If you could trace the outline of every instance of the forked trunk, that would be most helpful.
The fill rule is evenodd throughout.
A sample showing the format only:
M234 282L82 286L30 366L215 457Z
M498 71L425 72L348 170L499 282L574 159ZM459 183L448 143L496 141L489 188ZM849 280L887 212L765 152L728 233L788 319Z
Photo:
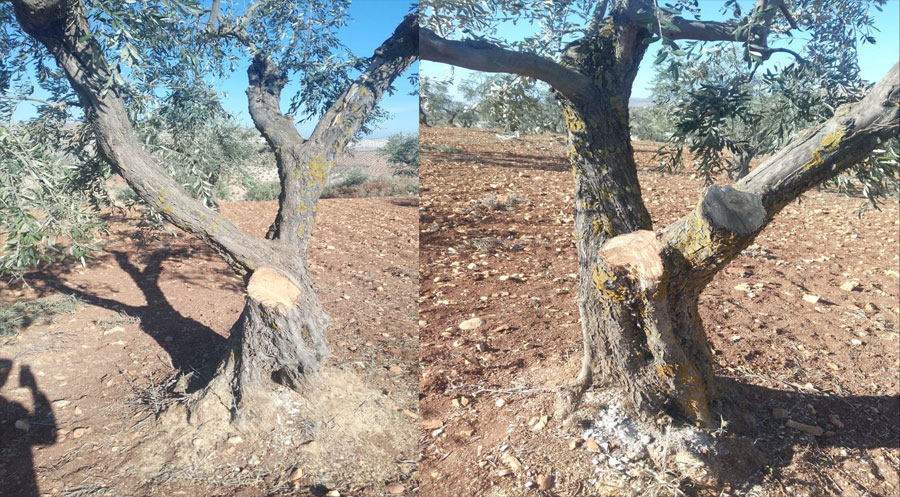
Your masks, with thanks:
M697 309L697 299L702 286L673 291L681 265L670 259L664 243L653 234L650 216L642 200L631 144L627 104L641 48L626 58L616 53L615 30L609 24L599 30L595 39L585 40L570 47L562 62L584 74L594 75L594 94L579 101L560 97L568 129L569 155L575 181L575 233L579 262L579 289L578 300L584 343L584 362L575 388L564 393L560 407L563 413L570 412L597 375L624 388L635 410L641 417L650 418L664 412L704 424L710 422L709 401L713 392L708 346Z

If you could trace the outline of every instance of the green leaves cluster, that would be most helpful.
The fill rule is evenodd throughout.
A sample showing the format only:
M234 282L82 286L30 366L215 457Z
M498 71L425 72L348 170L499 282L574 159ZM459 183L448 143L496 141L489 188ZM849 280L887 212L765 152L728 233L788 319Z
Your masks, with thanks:
M396 174L407 176L418 176L419 166L419 143L417 135L394 134L389 137L387 142L380 152L385 156L388 161L397 167Z

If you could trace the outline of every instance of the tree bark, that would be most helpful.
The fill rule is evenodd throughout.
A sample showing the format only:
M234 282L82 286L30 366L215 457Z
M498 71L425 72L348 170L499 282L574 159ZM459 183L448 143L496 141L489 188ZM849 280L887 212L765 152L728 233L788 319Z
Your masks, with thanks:
M248 299L240 318L232 328L225 359L218 369L218 374L191 400L187 414L192 423L203 423L212 416L228 415L230 419L264 419L267 403L256 401L280 385L297 390L303 385L305 376L317 371L330 352L325 335L329 319L319 303L307 267L307 251L319 196L336 157L355 135L390 84L417 58L418 16L407 15L392 36L379 47L369 61L369 65L328 110L307 141L298 134L291 118L280 113L280 93L287 80L285 73L257 50L248 72L249 80L248 95L251 117L275 153L282 187L279 210L270 241L249 236L217 213L190 197L143 149L134 132L117 86L108 84L112 75L100 47L91 36L82 0L14 0L18 23L49 50L77 93L96 134L101 153L143 200L160 212L169 222L195 235L217 250L236 272L246 275Z

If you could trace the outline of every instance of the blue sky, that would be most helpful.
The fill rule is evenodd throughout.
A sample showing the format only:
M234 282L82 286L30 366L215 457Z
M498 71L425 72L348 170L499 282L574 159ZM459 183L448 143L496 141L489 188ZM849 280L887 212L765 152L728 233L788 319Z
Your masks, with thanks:
M404 16L409 12L411 0L353 0L349 11L352 19L340 32L340 38L356 55L366 57L371 56L376 48L391 35ZM391 118L368 137L374 138L382 137L397 133L414 134L418 132L418 95L409 95L415 89L409 84L408 76L418 72L418 63L415 64L395 81L394 85L397 91L392 95L385 94L380 105L391 114ZM244 126L253 127L248 111L245 91L248 83L246 70L250 61L238 66L230 78L222 83L220 89L226 93L225 106ZM309 136L315 125L315 119L298 124L298 129L303 136ZM289 84L283 92L282 109L286 110L294 89Z
M411 0L354 0L349 11L352 19L339 33L340 38L357 56L370 57L376 48L391 35L404 16L409 12ZM414 134L418 132L418 95L409 95L416 89L409 84L408 76L418 73L418 61L394 82L396 90L393 95L385 95L380 104L392 116L368 137L377 138L397 133ZM217 86L225 94L224 105L242 125L252 128L253 124L248 113L246 96L248 59L242 64L238 64L234 72ZM13 120L25 120L35 115L34 106L31 102L23 102L18 107ZM282 93L282 110L286 112L291 97L297 89L289 84ZM298 124L298 129L303 136L309 136L316 123L315 118ZM45 92L37 91L34 95L39 98L46 97Z
M879 31L874 33L877 43L874 45L866 44L859 47L859 62L862 78L873 82L879 80L900 58L900 0L889 0L881 12L874 11L875 26ZM632 98L647 98L651 96L650 87L654 73L653 61L661 44L658 42L651 46L643 60L633 87ZM455 81L460 81L475 73L465 69L427 61L421 61L421 74L426 77L432 77L438 79L446 79L452 74ZM724 0L699 0L704 19L719 20L725 17L718 12ZM520 39L530 32L526 24L520 23L516 26L506 25L499 28L497 38ZM792 57L786 54L775 54L772 59L775 62L789 62ZM752 9L753 1L741 0L741 5ZM802 33L799 38L804 41Z

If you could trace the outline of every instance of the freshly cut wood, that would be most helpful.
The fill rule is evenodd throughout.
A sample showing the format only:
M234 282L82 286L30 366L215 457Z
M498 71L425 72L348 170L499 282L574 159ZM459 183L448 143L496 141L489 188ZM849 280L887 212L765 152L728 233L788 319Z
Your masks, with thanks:
M291 281L272 268L268 267L262 267L253 273L247 287L247 291L250 298L268 308L276 309L281 314L285 314L295 306L301 292Z
M609 240L601 249L601 254L607 264L614 268L625 268L645 289L653 285L663 274L663 262L661 257L662 247L654 232L647 230L639 230L623 235L617 236Z

